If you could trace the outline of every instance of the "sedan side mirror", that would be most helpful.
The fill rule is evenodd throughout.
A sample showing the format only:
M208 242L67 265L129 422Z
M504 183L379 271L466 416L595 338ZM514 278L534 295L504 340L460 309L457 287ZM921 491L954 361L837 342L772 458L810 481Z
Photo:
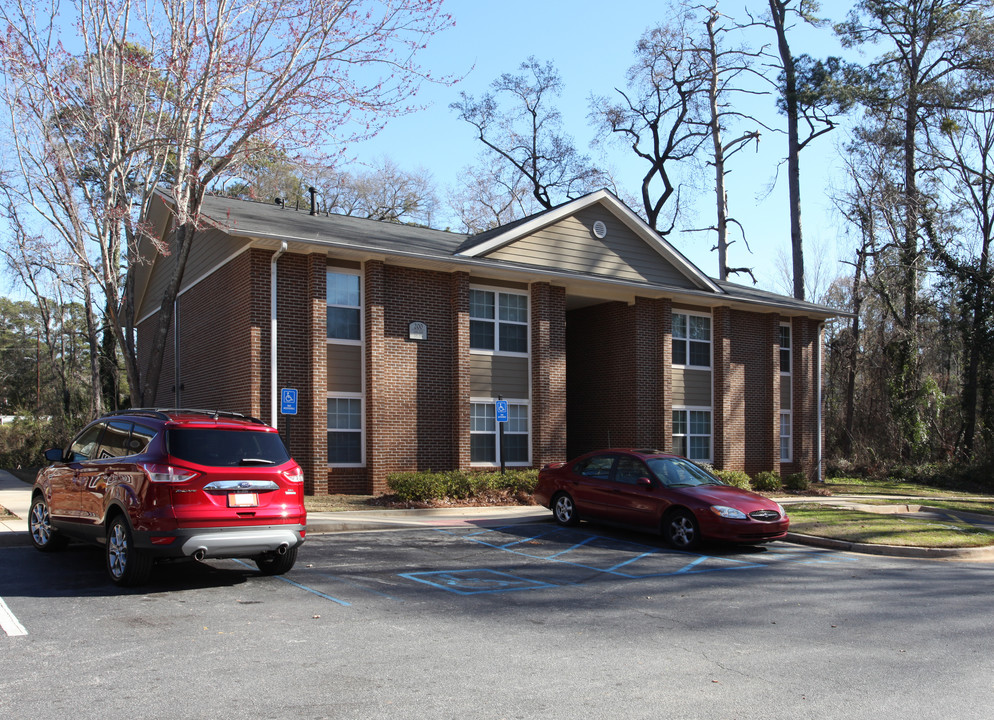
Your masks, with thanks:
M52 448L45 451L44 455L45 459L49 462L64 462L64 454L62 448Z
M652 482L649 478L645 477L640 477L637 481L637 485L641 487L652 488Z

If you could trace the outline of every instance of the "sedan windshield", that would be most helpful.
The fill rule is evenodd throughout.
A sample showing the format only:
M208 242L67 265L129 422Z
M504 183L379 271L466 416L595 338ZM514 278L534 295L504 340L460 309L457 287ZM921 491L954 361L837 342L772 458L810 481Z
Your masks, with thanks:
M650 469L666 487L683 487L703 485L721 485L725 483L711 475L690 461L679 458L651 458L647 460Z

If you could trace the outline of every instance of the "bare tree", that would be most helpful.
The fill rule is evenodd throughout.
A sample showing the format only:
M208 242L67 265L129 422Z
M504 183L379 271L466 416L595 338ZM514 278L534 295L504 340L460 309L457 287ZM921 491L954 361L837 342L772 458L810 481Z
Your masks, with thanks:
M0 15L9 28L0 52L5 81L3 100L18 131L14 140L22 174L19 190L60 238L85 250L77 255L107 296L110 319L124 353L133 404L154 401L173 310L191 248L204 224L200 211L205 193L221 183L258 140L289 153L320 149L329 139L341 144L374 133L387 118L407 110L406 102L429 75L415 63L429 36L452 23L440 10L440 0L400 0L387 4L361 0L331 2L242 0L152 0L74 0L72 26L56 21L64 15L56 0L45 10L23 0L1 0ZM141 261L138 242L148 230L141 224L158 184L167 181L174 231L161 251L173 255L172 274L163 293L147 367L139 368L134 342L133 291L121 266ZM62 42L69 26L75 42Z
M531 192L525 177L505 163L498 162L491 156L482 155L475 166L465 168L460 178L461 185L451 194L449 202L460 221L462 231L471 234L476 234L495 228L539 211L540 207Z
M533 56L519 66L520 74L505 73L491 84L491 91L478 99L461 92L461 101L449 105L461 118L476 129L477 137L494 155L510 165L527 180L534 197L541 207L548 209L563 201L577 197L605 184L605 175L592 166L590 159L577 150L572 139L562 131L562 115L554 104L564 88L558 72L550 62L542 63Z
M646 30L636 45L636 61L628 70L626 90L615 89L622 100L613 103L606 97L591 96L590 117L599 126L602 139L613 137L630 145L632 151L648 165L640 185L642 204L648 225L665 236L672 231L680 210L680 194L675 175L682 164L694 162L709 135L699 121L704 111L703 105L707 74L697 55L691 51L691 23L696 22L691 13L685 11L677 14L668 22ZM672 199L675 206L666 218L661 214Z

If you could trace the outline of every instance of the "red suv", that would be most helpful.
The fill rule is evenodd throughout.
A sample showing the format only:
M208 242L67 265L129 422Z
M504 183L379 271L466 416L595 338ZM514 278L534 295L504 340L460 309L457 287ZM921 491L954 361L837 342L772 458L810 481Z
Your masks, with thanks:
M252 558L263 574L282 574L292 569L306 530L302 471L289 454L276 430L259 420L234 413L184 409L134 409L104 416L86 426L64 450L54 448L44 454L52 465L39 471L33 489L28 529L34 546L43 552L62 548L70 538L105 546L107 572L113 582L126 587L146 582L156 558Z

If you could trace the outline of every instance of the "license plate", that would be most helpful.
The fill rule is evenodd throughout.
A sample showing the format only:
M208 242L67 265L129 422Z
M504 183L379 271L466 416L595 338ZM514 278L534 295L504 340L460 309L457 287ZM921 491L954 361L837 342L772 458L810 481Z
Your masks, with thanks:
M258 505L258 493L228 493L228 507L254 507Z

